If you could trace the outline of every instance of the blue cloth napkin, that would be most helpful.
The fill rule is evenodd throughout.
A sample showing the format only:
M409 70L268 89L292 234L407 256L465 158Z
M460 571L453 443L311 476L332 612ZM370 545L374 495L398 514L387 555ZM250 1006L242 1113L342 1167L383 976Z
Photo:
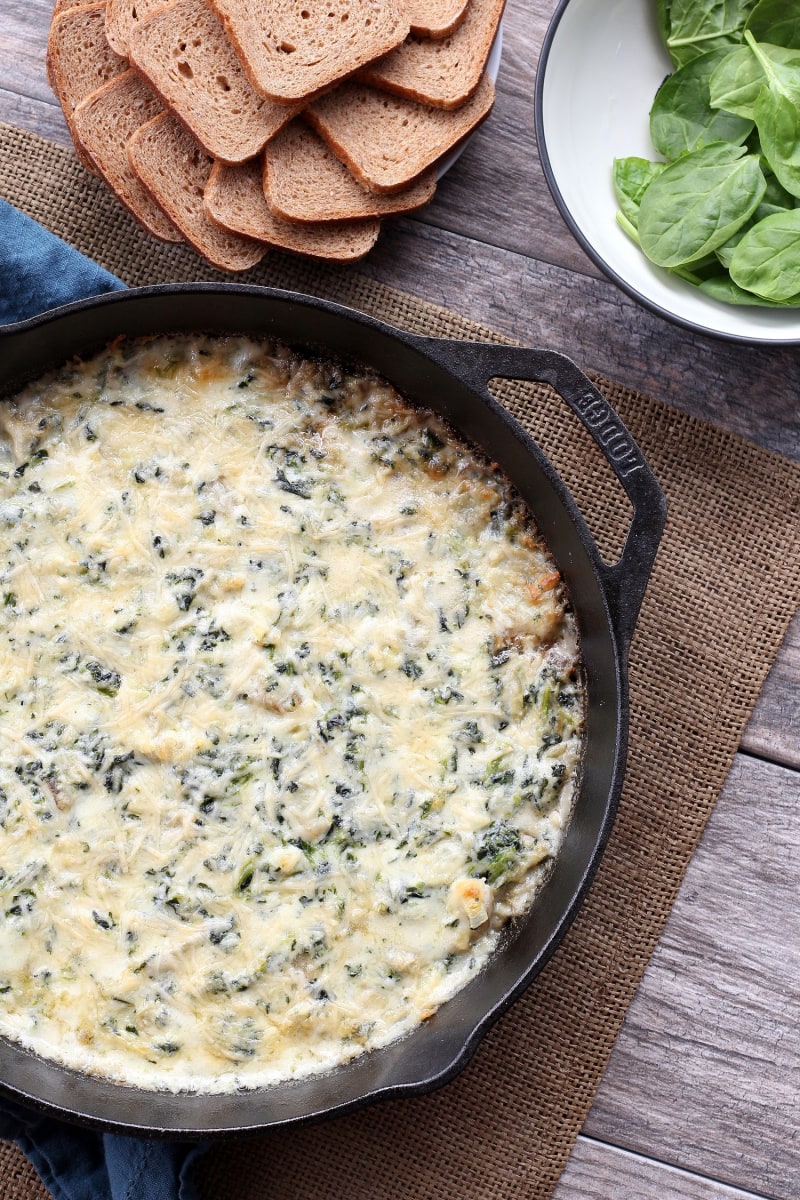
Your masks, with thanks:
M25 319L68 302L124 288L120 280L4 201L0 198L0 325Z
M0 1103L0 1137L15 1142L29 1159L56 1200L196 1200L197 1192L191 1177L195 1159L207 1149L203 1144L191 1147L175 1142L153 1141L81 1129L8 1103Z
M197 1193L192 1178L193 1165L207 1147L90 1131L0 1100L0 1138L15 1142L27 1156L56 1200L196 1200ZM122 282L0 198L0 325L22 320L71 301L124 288Z

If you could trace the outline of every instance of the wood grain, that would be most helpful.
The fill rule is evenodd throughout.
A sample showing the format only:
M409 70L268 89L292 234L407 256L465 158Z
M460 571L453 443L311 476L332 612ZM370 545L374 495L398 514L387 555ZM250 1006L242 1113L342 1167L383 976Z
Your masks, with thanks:
M800 774L740 754L689 870L658 947L625 1022L585 1130L590 1136L693 1172L781 1200L795 1200L800 1193L800 925L797 882L800 872Z
M578 1141L566 1169L553 1194L553 1200L676 1200L755 1200L754 1194L694 1175L611 1146L581 1136Z
M59 145L72 147L64 118L60 108L56 103L34 99L0 88L0 121L34 132Z
M771 671L742 740L742 748L751 753L800 769L800 688L797 683L800 678L800 614L797 614L790 628L783 647Z
M546 344L571 356L581 366L626 384L785 455L800 459L800 412L796 400L800 386L800 358L793 348L768 349L739 345L689 333L641 308L609 281L584 276L536 259L405 219L387 226L376 248L360 267L364 273L448 307L531 345ZM477 148L470 146L464 154L466 171Z
M534 126L534 87L539 51L554 3L549 0L532 5L524 0L509 0L505 9L503 53L495 107L489 121L479 130L470 144L467 170L462 163L443 180L435 203L421 214L419 220L473 239L599 277L600 273L568 231L552 199L539 165Z
M53 99L46 77L44 67L47 38L52 10L52 0L26 0L25 4L4 4L0 26L0 79L7 90L28 98L49 101Z
M752 1200L757 1196L793 1200L800 1194L798 1083L800 1079L800 970L796 880L800 871L800 773L800 727L800 615L792 626L745 734L739 755L625 1025L591 1115L553 1200ZM368 275L453 309L528 344L547 344L568 354L582 365L800 461L800 357L795 350L746 347L689 333L644 310L602 276L573 239L551 199L536 152L533 100L536 63L555 0L507 0L503 59L495 111L441 185L434 204L417 217L389 225L362 268ZM65 123L48 87L43 67L51 0L26 0L25 5L5 5L0 31L0 118L68 146Z

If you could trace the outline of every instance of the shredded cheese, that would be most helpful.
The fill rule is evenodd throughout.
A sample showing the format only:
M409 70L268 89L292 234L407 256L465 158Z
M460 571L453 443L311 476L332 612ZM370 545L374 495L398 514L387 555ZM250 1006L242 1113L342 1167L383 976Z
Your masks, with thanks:
M552 560L508 483L429 412L414 409L380 378L247 338L126 340L29 386L3 408L0 448L0 1033L70 1067L153 1089L223 1091L316 1073L401 1036L431 1014L485 965L507 920L526 911L560 847L573 802L582 740L583 702L574 619Z

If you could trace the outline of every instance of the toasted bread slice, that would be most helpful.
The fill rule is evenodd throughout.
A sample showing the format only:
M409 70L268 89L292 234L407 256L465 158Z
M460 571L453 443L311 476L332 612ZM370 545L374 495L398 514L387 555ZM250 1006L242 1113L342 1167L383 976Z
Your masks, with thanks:
M346 83L309 106L306 116L335 154L367 189L380 194L395 192L407 186L470 133L490 114L494 101L494 84L485 73L473 95L459 110L451 111L421 105L404 97L390 95L362 83Z
M123 204L148 232L162 240L179 243L183 237L130 168L126 150L128 140L142 125L163 111L159 99L133 69L129 69L92 93L75 108L74 120L77 136L95 164L99 173Z
M54 0L51 16L54 16L72 7L77 7L76 0Z
M319 136L303 120L294 120L266 145L264 152L264 188L269 206L275 214L287 220L304 222L353 220L412 211L430 202L436 188L436 171L432 168L402 192L380 196L365 190Z
M111 49L105 35L105 2L69 7L53 16L48 37L46 61L48 79L61 107L79 157L87 169L94 170L91 160L81 146L74 129L73 114L75 107L93 91L128 68L128 62Z
M421 103L445 109L454 109L463 105L476 90L483 75L505 6L505 0L471 0L465 18L453 33L441 41L411 36L398 48L380 61L370 64L359 73L359 77L373 86L390 91Z
M403 0L410 23L410 32L421 37L438 38L446 37L458 27L466 15L470 0Z
M402 43L408 34L410 27L400 0L306 0L301 4L285 0L210 0L256 89L279 102L293 102L308 99Z
M205 208L210 217L221 226L264 241L275 247L297 253L339 262L353 261L362 257L372 248L379 234L380 221L376 219L357 221L317 223L298 223L286 221L275 215L269 207L264 192L261 166L256 160L236 167L215 163L205 191Z
M173 114L164 113L147 122L128 141L128 158L133 171L193 247L214 266L227 271L241 271L253 266L265 255L266 247L263 243L223 229L209 219L203 206L203 193L214 162Z
M165 0L107 0L106 25L106 33L110 46L118 53L127 57L131 32L137 25L165 3Z
M71 8L87 6L87 0L54 0L54 1L51 17L51 22L59 14ZM46 55L46 73L50 87L54 94L58 95L56 83L53 76L51 57L48 51ZM88 3L92 3L96 0L88 0ZM107 0L101 0L104 4Z
M134 27L129 37L129 54L132 63L146 78L168 107L178 116L210 155L229 163L242 162L257 155L266 143L300 108L270 101L254 90L219 21L203 0L173 0Z

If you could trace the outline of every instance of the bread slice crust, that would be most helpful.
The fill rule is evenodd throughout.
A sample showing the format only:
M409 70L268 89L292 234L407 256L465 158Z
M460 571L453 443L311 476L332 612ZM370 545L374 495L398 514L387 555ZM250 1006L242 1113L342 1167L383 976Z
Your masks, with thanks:
M140 127L163 111L159 100L134 69L129 69L92 93L74 108L74 123L77 136L97 167L98 172L126 208L150 234L163 241L180 242L182 238L180 233L131 169L127 154L127 142Z
M335 156L322 138L302 120L294 120L266 145L264 152L264 188L268 203L274 214L290 221L306 222L355 220L414 211L428 203L435 194L436 172L432 167L407 188L389 195L378 195L363 188L344 164Z
M308 100L375 59L386 54L404 41L411 28L402 6L397 0L303 0L302 4L284 0L209 0L219 17L255 88L266 96L287 104Z
M275 248L336 262L351 262L361 258L373 247L380 231L380 219L372 218L359 221L300 223L286 221L272 212L266 200L260 162L255 161L234 167L215 163L205 190L204 202L207 214L221 226L264 241Z
M270 101L254 90L218 19L203 0L173 0L136 25L130 36L129 47L130 59L173 113L180 118L204 149L215 158L230 163L242 162L257 155L266 143L300 108Z
M405 5L410 24L410 33L418 36L438 39L448 36L460 25L466 15L471 0L404 0Z
M81 146L74 127L73 114L75 107L93 91L128 68L128 61L121 57L109 46L105 33L106 3L91 3L62 9L52 19L49 32L46 55L46 70L51 87L60 104L79 159L91 171L96 171L91 158Z
M496 93L491 78L485 73L472 97L459 110L451 111L424 106L404 97L391 95L359 82L346 83L308 107L306 117L332 150L364 187L379 194L395 192L407 186L473 131L490 114Z
M76 7L76 0L54 0L51 17L55 16L69 8ZM104 4L107 0L103 0Z
M381 60L371 63L359 73L359 77L373 86L404 96L421 103L444 109L457 109L472 96L478 87L503 15L506 0L471 0L464 19L452 34L441 40L411 36L399 47Z
M213 166L213 161L178 120L171 113L163 113L144 124L128 141L128 158L133 171L193 247L212 265L227 271L242 271L254 266L264 256L267 248L263 243L222 229L209 219L203 206L203 192Z

